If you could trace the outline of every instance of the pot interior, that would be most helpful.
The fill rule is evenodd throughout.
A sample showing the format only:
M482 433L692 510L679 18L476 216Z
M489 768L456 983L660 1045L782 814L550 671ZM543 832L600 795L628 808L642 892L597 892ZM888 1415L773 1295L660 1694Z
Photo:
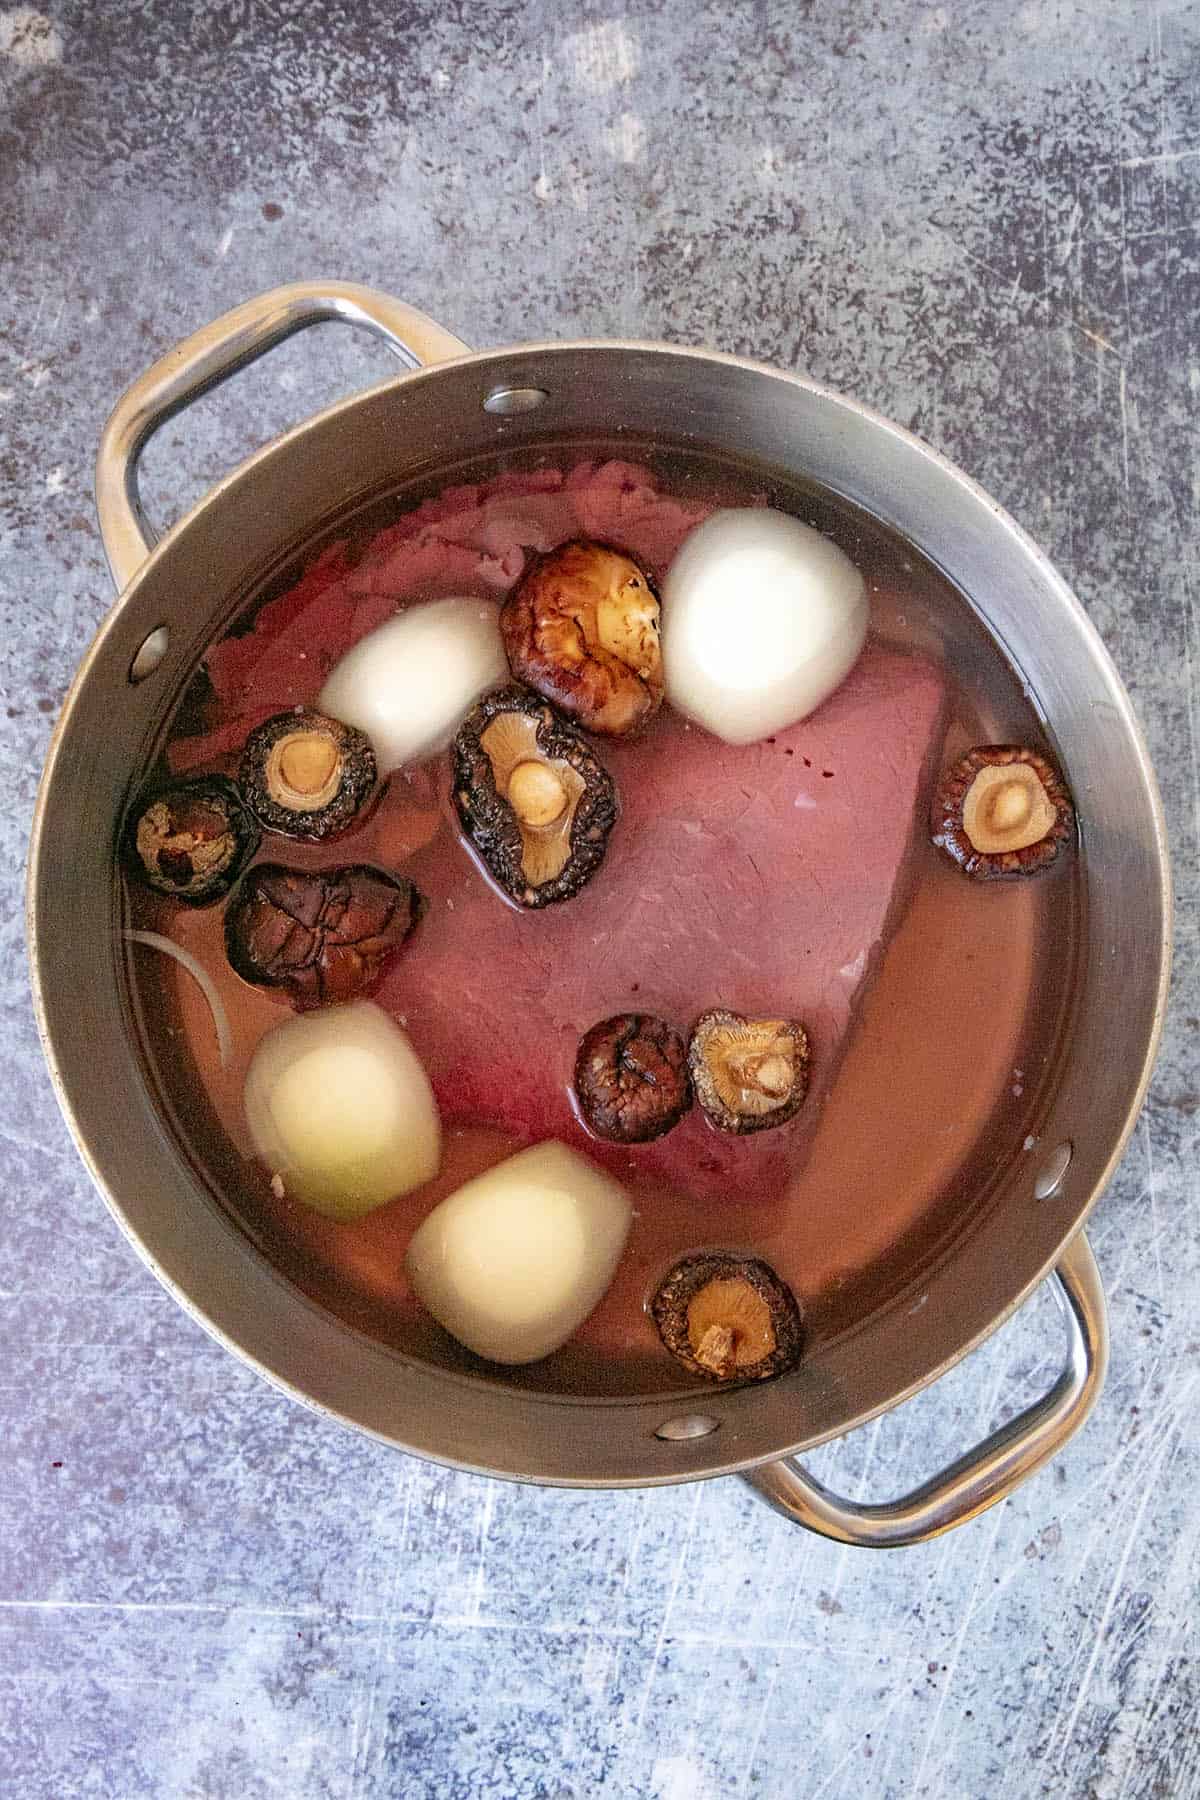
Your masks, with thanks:
M54 1069L81 1142L118 1215L187 1304L244 1354L308 1399L412 1449L500 1472L552 1480L671 1480L743 1465L818 1440L881 1408L958 1356L1028 1291L1091 1203L1124 1134L1154 1039L1166 934L1145 933L1112 994L1112 948L1138 917L1163 920L1166 896L1153 785L1122 691L1081 614L1042 559L984 497L905 436L807 385L727 360L610 346L503 353L397 381L332 411L258 457L170 535L109 620L71 698L53 751L36 846L32 899L39 985ZM577 1345L501 1380L388 1292L386 1239L366 1259L266 1207L225 1113L194 1082L187 989L119 949L128 903L113 869L113 824L175 725L186 730L198 657L232 620L282 588L324 540L367 536L390 516L453 480L609 453L649 460L681 492L719 473L834 532L874 580L874 630L914 653L934 652L950 678L946 750L1041 732L1080 801L1082 847L1045 878L980 894L925 847L838 1074L814 1122L803 1178L791 1205L696 1221L698 1236L768 1255L803 1295L809 1354L793 1375L753 1393L703 1390L614 1314ZM128 1106L117 1122L82 1049L98 1029L111 1046ZM1079 1058L1106 1043L1111 1106L1080 1113ZM647 1233L637 1274L618 1296L628 1312L685 1222ZM526 414L493 414L482 403L504 385L540 388L547 400ZM149 678L131 684L128 673L146 636L166 626L168 654ZM1044 1161L1069 1142L1071 1167L1049 1200L1035 1195ZM676 1416L710 1420L700 1437L659 1437ZM970 946L970 906L989 906L981 944ZM55 905L68 873L83 910ZM80 933L107 951L80 961Z

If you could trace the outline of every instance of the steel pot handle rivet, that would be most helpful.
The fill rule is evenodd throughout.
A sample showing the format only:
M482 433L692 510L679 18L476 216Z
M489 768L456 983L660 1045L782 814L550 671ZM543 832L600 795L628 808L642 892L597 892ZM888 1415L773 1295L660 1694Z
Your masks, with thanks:
M502 416L511 416L537 410L550 398L547 389L530 386L499 386L490 390L483 400L483 409L490 414Z
M1068 1141L1059 1145L1050 1156L1034 1182L1034 1195L1037 1200L1056 1198L1061 1190L1063 1181L1073 1156L1073 1145Z
M155 672L161 664L169 648L170 636L168 626L160 625L148 634L133 657L129 670L128 679L132 685L137 685Z
M368 287L340 281L295 282L269 291L233 309L173 347L123 393L105 426L97 457L95 488L100 528L109 565L118 590L123 590L150 552L159 535L147 520L139 495L138 468L142 452L153 433L186 406L295 333L322 321L337 320L369 330L381 337L407 367L414 369L466 354L469 347L422 312Z
M690 1414L675 1417L665 1421L657 1427L654 1434L658 1439L669 1442L688 1441L708 1436L719 1429L721 1421L711 1415L699 1414Z
M889 1503L860 1504L832 1493L791 1458L769 1463L747 1472L744 1478L777 1510L796 1523L835 1541L861 1547L896 1548L924 1541L965 1523L1002 1499L1053 1457L1085 1421L1102 1387L1108 1356L1107 1310L1099 1271L1085 1236L1080 1232L1061 1256L1052 1276L1067 1321L1068 1345L1064 1369L1048 1394L909 1495Z

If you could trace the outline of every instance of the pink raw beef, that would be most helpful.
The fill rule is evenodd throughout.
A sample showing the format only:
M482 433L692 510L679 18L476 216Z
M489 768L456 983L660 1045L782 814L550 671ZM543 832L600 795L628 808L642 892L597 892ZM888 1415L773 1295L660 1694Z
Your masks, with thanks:
M430 1070L445 1119L490 1122L525 1140L560 1137L620 1173L630 1169L701 1198L749 1198L782 1191L793 1174L843 1049L855 1007L894 908L901 904L931 756L938 746L944 696L942 677L933 663L872 642L845 683L810 719L754 747L732 749L664 712L641 745L600 747L620 790L622 811L601 870L578 898L531 914L511 908L482 876L468 852L424 854L409 870L431 897L430 912L377 998L404 1021ZM591 1024L618 1011L649 1010L686 1029L699 1013L716 1004L753 1014L799 1016L810 1031L814 1073L808 1102L794 1123L741 1140L714 1132L695 1109L671 1135L634 1151L596 1144L575 1118L568 1089L578 1039Z
M577 535L602 536L622 545L660 578L688 531L711 512L712 505L682 502L659 492L649 469L611 460L579 464L567 477L560 468L508 473L486 483L448 488L374 537L361 561L352 566L344 542L326 549L295 586L262 607L252 631L224 639L207 654L206 667L221 716L214 730L172 743L168 756L173 770L180 774L229 755L256 724L274 712L315 701L327 674L344 653L408 601L469 594L499 600L521 575L528 551L545 551Z
M871 642L846 683L809 720L759 745L732 750L664 709L642 742L598 746L618 785L623 808L602 869L577 898L533 914L513 910L484 877L451 823L443 768L441 828L429 770L396 774L373 827L379 861L403 868L430 897L429 912L377 995L407 1026L431 1073L445 1120L492 1124L527 1142L555 1135L624 1174L631 1169L698 1198L752 1198L782 1192L795 1172L833 1076L876 952L905 894L925 778L938 745L945 690L933 663ZM235 756L248 729L272 711L315 701L332 662L405 603L457 592L497 599L520 575L527 554L583 534L624 546L660 579L687 532L713 508L660 493L650 471L622 461L512 475L443 491L376 536L356 563L342 544L327 549L294 587L262 607L253 630L218 644L206 660L215 698L209 732L170 747L174 769L198 768ZM666 1138L634 1150L597 1144L576 1120L568 1089L579 1036L616 1011L654 1011L686 1030L699 1013L717 1004L756 1014L800 1016L810 1032L814 1069L809 1098L794 1123L741 1140L721 1136L695 1110ZM371 859L370 835L354 854Z

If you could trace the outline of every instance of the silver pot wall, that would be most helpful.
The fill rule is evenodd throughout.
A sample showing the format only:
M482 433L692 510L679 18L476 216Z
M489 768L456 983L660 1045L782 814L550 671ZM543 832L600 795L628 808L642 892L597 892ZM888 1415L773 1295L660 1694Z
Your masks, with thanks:
M47 1058L63 1113L107 1205L161 1282L220 1340L294 1397L401 1448L472 1471L569 1486L634 1486L740 1473L793 1519L843 1541L887 1545L920 1540L975 1515L1043 1463L1084 1420L1101 1386L1106 1356L1105 1302L1081 1225L1110 1177L1138 1113L1160 1032L1169 959L1171 890L1162 814L1144 743L1115 669L1078 603L1028 537L968 478L901 429L810 381L737 358L635 342L537 344L476 354L414 310L365 289L335 282L291 285L245 304L168 354L122 398L105 432L96 473L101 529L120 595L78 673L52 741L37 808L30 858L28 920L35 998ZM1038 1160L1016 1157L950 1257L924 1277L924 1306L890 1306L774 1384L706 1395L698 1413L659 1397L598 1400L518 1392L499 1381L440 1370L365 1339L299 1294L239 1232L176 1142L155 1105L132 1033L120 949L113 825L199 658L261 571L277 566L361 499L465 457L566 436L609 438L620 430L775 464L842 494L909 538L959 584L1019 671L1049 724L1083 820L1084 941L1075 1001ZM910 1497L874 1507L837 1499L794 1463L797 1453L867 1420L928 1384L1004 1321L1048 1277L1062 1297L1068 1339L1063 1371L1049 1395ZM380 332L409 371L324 412L258 453L217 487L154 547L136 492L138 455L165 418L294 331L328 318Z

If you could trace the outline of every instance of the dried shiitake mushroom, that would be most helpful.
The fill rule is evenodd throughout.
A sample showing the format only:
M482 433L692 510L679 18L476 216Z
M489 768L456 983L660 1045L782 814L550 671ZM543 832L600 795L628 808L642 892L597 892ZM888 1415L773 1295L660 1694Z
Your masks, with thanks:
M232 782L220 776L198 776L164 782L143 793L128 814L124 834L127 857L134 871L153 889L194 906L208 905L225 896L261 839L258 825Z
M614 783L582 738L536 695L525 688L510 687L489 695L473 709L458 732L453 750L454 800L464 829L496 881L522 906L536 908L574 896L601 863L617 811Z
M1039 752L1020 746L977 746L944 774L935 800L933 842L974 879L987 879L1027 874L1045 868L1055 860L1071 834L1075 812L1068 791L1054 767Z
M511 671L587 729L610 735L628 735L641 729L659 708L663 693L658 597L648 575L624 552L596 542L580 540L567 543L533 563L506 602L499 618Z
M574 1071L574 1090L585 1120L596 1136L619 1143L642 1143L662 1136L678 1122L692 1105L685 1043L680 1034L664 1021L649 1014L622 1014L596 1024L581 1039Z
M240 782L247 799L262 823L272 830L315 842L336 835L350 824L376 783L376 760L365 733L313 710L294 710L270 717L251 732L244 747L239 773Z
M804 1343L800 1311L791 1289L760 1259L721 1253L706 1253L687 1256L672 1268L653 1298L652 1313L664 1345L689 1372L717 1382L765 1381L796 1365Z
M721 1008L705 1012L695 1023L689 1047L689 1068L695 1096L710 1121L723 1131L741 1135L780 1125L791 1119L800 1108L807 1090L810 1056L807 1035L799 1021L775 1018L750 1018Z
M411 882L363 864L309 872L263 862L250 870L233 899L225 917L226 951L233 970L254 985L285 988L301 1007L348 1000L367 991L378 980L389 957L403 944L424 910L424 900Z

